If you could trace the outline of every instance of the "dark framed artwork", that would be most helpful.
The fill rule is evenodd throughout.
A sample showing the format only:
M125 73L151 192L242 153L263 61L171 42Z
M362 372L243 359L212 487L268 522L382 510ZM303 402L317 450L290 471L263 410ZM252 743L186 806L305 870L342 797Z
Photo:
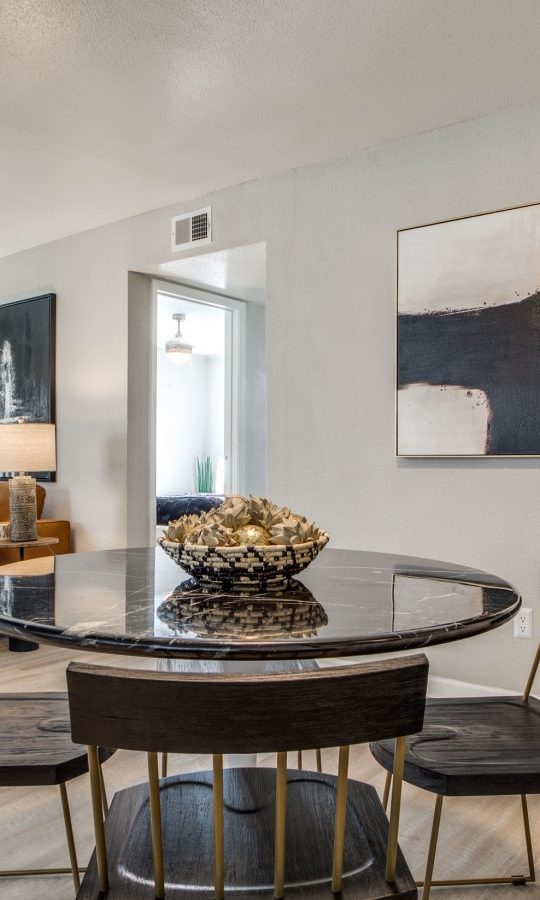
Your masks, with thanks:
M540 456L540 204L525 206L398 231L397 346L397 455L420 457L469 457Z
M36 297L0 305L0 423L14 423L20 417L29 422L55 423L55 294L47 294ZM40 481L53 481L56 474L49 472L32 473ZM8 473L1 473L0 478L6 480Z

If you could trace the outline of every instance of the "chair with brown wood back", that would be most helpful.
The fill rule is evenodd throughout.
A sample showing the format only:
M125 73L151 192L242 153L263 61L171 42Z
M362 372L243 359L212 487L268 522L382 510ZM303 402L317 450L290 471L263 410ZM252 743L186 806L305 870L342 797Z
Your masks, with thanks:
M436 798L429 849L423 886L422 900L428 900L432 886L448 886L486 884L522 884L535 881L534 864L526 794L540 794L540 700L529 696L540 661L539 645L523 696L512 695L427 699L424 729L406 740L404 781L434 793ZM525 846L529 870L528 874L503 876L433 880L433 870L444 797L491 796L509 795L520 796L525 836ZM385 804L389 793L394 763L394 747L388 740L377 740L370 748L375 758L388 771L385 790Z
M370 860L352 873L353 879L368 877L370 891L366 896L416 898L416 888L397 844L404 736L418 730L423 720L428 664L425 656L421 655L401 659L294 673L249 674L169 673L101 667L71 663L67 673L73 739L88 744L96 840L97 885L103 894L109 890L109 872L95 747L102 744L148 753L149 798L155 897L164 898L165 882L157 751L213 755L213 830L215 898L222 900L225 887L223 753L276 752L273 882L274 898L284 897L286 825L287 751L340 746L338 777L291 771L288 782L302 783L300 792L312 783L324 786L325 796L331 795L333 831L329 867L324 876L325 892L341 890L348 803L368 804L361 827L367 835ZM373 787L348 780L349 745L379 738L397 738L396 767L389 826ZM81 890L80 899L94 896L96 875L88 872ZM123 848L127 847L128 815L132 807L126 806L121 821ZM129 882L133 898L149 897L135 886L145 880L138 877ZM318 809L314 817L312 804L310 808L315 828L322 828L325 811ZM271 770L251 769L234 771L274 777ZM226 882L238 888L238 869L232 869ZM111 897L123 896L120 882L112 883ZM116 860L113 881L126 868ZM134 831L143 841L148 830L140 826ZM165 796L168 783L175 779L164 779L160 790ZM298 829L307 828L307 815L298 822ZM290 803L290 817L293 821L297 804ZM107 825L120 798L116 795ZM167 872L174 863L167 854ZM310 850L320 857L320 846ZM199 844L193 854L203 855ZM357 804L354 821L360 822ZM251 845L251 870L255 850ZM174 819L167 813L167 823Z

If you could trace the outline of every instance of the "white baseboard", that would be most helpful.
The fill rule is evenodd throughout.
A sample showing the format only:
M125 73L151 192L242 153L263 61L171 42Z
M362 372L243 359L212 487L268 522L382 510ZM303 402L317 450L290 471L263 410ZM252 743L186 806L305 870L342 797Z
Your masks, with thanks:
M498 688L492 687L436 676L431 676L428 681L428 696L440 698L449 697L458 697L500 695L515 695L517 692Z
M463 697L500 695L515 695L520 692L478 684L437 676L429 676L427 693L429 697L443 698L448 697ZM352 660L345 658L338 658L334 659L317 659L318 664L322 668L338 665L350 665ZM366 661L381 660L385 658L380 655L373 657L366 657ZM358 664L362 659L356 656L353 661Z

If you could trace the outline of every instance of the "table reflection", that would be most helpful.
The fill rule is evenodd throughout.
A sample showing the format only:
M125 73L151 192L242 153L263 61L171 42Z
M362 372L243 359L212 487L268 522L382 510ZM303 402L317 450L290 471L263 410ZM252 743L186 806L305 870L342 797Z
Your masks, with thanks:
M298 581L292 580L288 587L278 590L259 598L250 593L239 592L223 594L202 593L196 581L190 579L178 586L157 609L158 618L167 624L173 633L187 637L201 635L218 639L230 637L246 640L265 640L309 637L316 636L318 628L328 624L328 618L321 604L317 602L310 591Z

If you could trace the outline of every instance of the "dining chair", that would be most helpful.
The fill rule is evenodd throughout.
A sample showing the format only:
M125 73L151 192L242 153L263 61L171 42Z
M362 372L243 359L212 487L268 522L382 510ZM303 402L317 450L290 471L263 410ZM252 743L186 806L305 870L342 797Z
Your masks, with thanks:
M227 671L226 664L219 660L212 660L208 661L165 658L156 660L156 670L163 672L193 672L199 670L215 673L223 673ZM315 660L288 660L268 661L262 660L259 664L260 670L265 673L315 671L320 667ZM166 777L168 773L168 754L163 751L161 763L161 777ZM322 752L320 748L315 748L317 772L322 773ZM297 766L298 770L303 770L303 751L297 750Z
M428 900L432 886L451 886L485 884L522 884L535 881L534 862L526 794L540 794L540 700L529 696L540 661L539 644L523 695L512 695L433 699L427 699L423 731L409 737L406 742L404 776L406 782L436 794L435 806L425 875L423 885L422 900ZM492 795L520 795L529 873L520 875L433 880L433 871L444 797L487 796ZM386 809L395 756L392 744L386 740L378 740L369 745L373 756L387 771L383 802Z
M273 893L278 900L284 896L287 780L287 751L339 745L339 777L289 771L289 781L307 786L309 779L332 796L333 846L331 866L324 877L335 894L342 890L344 850L348 804L359 791L370 805L362 823L373 858L350 877L370 879L371 897L417 897L416 888L397 843L401 789L404 736L420 728L423 720L428 664L424 655L400 659L296 673L247 674L173 673L112 668L73 663L66 669L73 739L88 745L96 844L97 886L103 895L110 889L106 840L116 839L110 823L122 799L117 793L104 829L95 746L103 744L148 753L148 789L155 897L164 898L165 885L160 792L166 798L168 785L176 779L158 780L158 751L213 755L213 830L215 898L223 900L225 887L223 760L224 753L278 752L277 771L254 769L229 771L275 778ZM349 745L378 738L397 738L395 773L389 825L373 787L348 780ZM131 801L127 801L119 818L124 850ZM87 872L80 897L93 896L84 886L93 875ZM111 878L118 879L123 866L117 859ZM135 832L143 842L149 830L141 825ZM322 811L312 820L321 828ZM140 859L142 848L129 849ZM167 858L168 872L176 860ZM296 805L289 810L293 821ZM321 855L319 846L311 852Z
M40 693L18 694L0 694L0 787L30 787L46 785L59 785L70 863L69 868L0 869L0 877L55 875L71 873L76 892L80 889L79 872L66 783L75 778L88 772L87 747L74 744L71 738L67 693ZM99 748L97 752L98 765L97 771L100 782L100 795L104 811L108 809L101 768L101 764L113 754L114 750Z

